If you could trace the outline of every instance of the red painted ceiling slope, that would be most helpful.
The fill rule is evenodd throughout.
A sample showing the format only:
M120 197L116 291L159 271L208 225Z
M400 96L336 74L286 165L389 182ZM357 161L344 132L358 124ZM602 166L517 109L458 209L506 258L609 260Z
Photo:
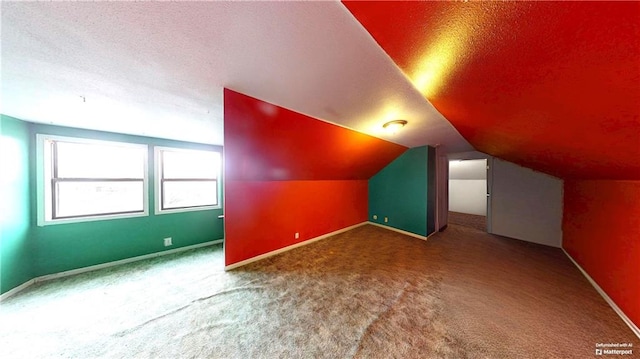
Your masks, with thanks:
M414 85L457 129L478 150L525 166L563 178L606 179L640 179L640 2L344 2L348 9L404 72Z
M225 178L234 181L280 181L303 180L367 180L407 149L406 147L312 118L307 116L242 94L225 88L224 92L225 144Z

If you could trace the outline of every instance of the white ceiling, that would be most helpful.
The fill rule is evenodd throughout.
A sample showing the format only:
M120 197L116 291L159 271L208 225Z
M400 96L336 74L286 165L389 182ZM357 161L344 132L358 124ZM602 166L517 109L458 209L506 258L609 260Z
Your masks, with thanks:
M307 115L411 147L422 145L443 145L446 152L461 152L473 149L437 110L417 92L393 62L340 2L46 2L31 3L2 1L2 49L1 66L2 113L29 121L214 144L223 144L223 87L229 88ZM383 134L381 125L391 119L406 119L410 123L396 135Z

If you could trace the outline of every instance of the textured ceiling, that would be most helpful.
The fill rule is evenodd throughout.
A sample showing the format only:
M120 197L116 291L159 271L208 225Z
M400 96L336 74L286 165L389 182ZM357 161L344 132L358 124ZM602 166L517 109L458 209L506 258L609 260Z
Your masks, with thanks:
M640 2L345 2L346 6L402 70L414 85L458 130L478 150L544 172L565 178L640 179Z
M324 120L410 147L427 144L440 144L449 152L469 151L473 149L455 129L411 84L388 56L340 2L8 2L0 2L2 21L2 113L30 121L199 142L219 144L223 142L223 86L255 97ZM382 132L382 123L399 118L410 121L404 130L392 136Z

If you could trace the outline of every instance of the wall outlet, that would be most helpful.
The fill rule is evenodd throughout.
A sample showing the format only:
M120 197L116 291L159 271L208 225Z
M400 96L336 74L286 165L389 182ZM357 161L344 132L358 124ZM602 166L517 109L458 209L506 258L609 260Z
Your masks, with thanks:
M374 214L373 217L374 220L377 220L378 218L378 216Z
M384 217L384 222L387 223L388 221L388 217Z
M171 246L172 244L172 238L170 237L166 238L164 238L164 246Z
M299 232L296 232L294 236L296 238L294 239L299 239Z

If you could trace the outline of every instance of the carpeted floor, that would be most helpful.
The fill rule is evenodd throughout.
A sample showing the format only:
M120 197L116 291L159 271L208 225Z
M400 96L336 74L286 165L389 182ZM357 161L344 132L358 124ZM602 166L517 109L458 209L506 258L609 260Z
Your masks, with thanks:
M561 250L499 237L456 224L424 241L368 225L225 273L220 245L40 283L0 303L0 354L2 358L94 357L127 358L141 357L164 358L581 358L593 356L596 343L631 343L639 349L640 342L563 254Z
M464 213L449 211L448 214L448 220L449 224L455 224L468 227L474 228L481 231L487 231L487 224L486 226L487 217L485 216L476 215Z

